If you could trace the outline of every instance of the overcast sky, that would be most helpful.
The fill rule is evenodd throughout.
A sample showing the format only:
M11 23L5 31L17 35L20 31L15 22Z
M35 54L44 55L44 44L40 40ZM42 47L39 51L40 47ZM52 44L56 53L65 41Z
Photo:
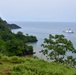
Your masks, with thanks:
M44 21L59 22L76 22L76 0L0 0L0 16L4 19L8 21Z

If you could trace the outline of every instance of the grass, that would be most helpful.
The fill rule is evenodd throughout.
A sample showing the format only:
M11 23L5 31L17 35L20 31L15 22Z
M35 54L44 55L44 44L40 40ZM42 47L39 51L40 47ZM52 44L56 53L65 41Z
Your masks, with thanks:
M32 58L18 57L14 56L12 57L2 56L2 59L1 57L0 62L2 62L2 66L0 63L0 75L76 75L76 69L71 67L67 65L64 65L52 62L51 63L43 60L41 59L39 59L35 58L37 59Z
M0 65L0 75L4 75L8 73L9 72L11 67L13 67L13 64L12 64L8 62L2 62L2 65Z

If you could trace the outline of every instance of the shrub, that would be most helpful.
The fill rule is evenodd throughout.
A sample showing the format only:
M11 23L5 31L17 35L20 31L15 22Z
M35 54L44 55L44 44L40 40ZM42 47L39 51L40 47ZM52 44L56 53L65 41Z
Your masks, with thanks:
M12 56L10 59L10 62L15 63L21 63L25 62L25 60L16 56Z
M2 59L2 55L0 53L0 59Z
M9 61L9 57L7 56L2 56L2 59L0 60L7 62Z

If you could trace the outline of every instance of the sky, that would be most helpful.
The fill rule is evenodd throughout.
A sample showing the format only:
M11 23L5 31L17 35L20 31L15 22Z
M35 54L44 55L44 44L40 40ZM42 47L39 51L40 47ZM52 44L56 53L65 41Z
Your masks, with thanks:
M1 16L4 20L11 21L43 21L58 22L76 22L76 0L0 0L0 18Z

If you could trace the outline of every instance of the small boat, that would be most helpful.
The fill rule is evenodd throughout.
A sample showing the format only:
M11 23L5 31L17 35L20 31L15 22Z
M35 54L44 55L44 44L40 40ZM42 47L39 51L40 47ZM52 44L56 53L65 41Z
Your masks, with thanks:
M75 33L70 29L66 30L62 32L71 33Z

